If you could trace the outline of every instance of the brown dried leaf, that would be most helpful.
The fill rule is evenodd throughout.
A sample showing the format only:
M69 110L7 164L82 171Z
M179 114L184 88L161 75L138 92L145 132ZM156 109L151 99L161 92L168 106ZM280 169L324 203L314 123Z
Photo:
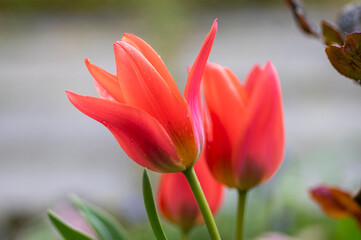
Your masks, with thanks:
M351 195L343 190L334 187L322 186L318 186L318 187L311 189L310 192L311 197L320 205L325 213L330 216L336 218L342 218L351 216L355 218L358 222L361 228L361 206L353 199Z
M345 43L344 42L342 34L333 26L326 21L324 19L321 23L322 29L322 36L323 34L325 44L328 45L337 44L341 46Z
M335 69L341 74L356 81L361 85L361 33L353 33L347 35L344 45L340 47L330 45L326 47L325 51L328 56L329 60Z
M304 11L299 1L297 0L285 0L285 2L290 8L296 21L301 29L302 29L304 33L315 36L315 37L319 37L319 35L317 32L309 22L305 15Z
M361 207L361 188L360 190L356 196L355 195L354 199Z

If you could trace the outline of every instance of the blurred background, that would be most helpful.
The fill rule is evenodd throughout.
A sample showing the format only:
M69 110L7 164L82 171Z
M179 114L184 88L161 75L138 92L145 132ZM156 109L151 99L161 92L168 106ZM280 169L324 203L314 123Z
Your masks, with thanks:
M81 94L96 96L92 78L85 67L84 58L115 74L115 67L112 44L126 32L138 35L150 44L161 56L183 92L187 75L186 67L192 64L214 19L219 18L219 29L209 60L230 67L243 80L252 65L259 62L262 66L270 59L278 70L283 92L287 144L284 162L280 170L272 180L251 191L249 196L246 224L247 239L253 239L267 232L281 232L297 239L317 240L342 239L352 240L361 238L355 222L349 219L339 221L327 218L309 197L308 188L323 183L337 185L354 193L360 188L361 157L361 88L337 73L328 61L322 44L302 34L296 25L289 10L281 0L166 0L135 1L115 0L100 1L96 0L0 0L0 239L13 240L60 239L46 219L46 209L65 204L70 193L75 193L111 212L121 221L135 239L152 239L141 196L141 177L143 169L128 158L110 133L102 125L79 112L66 100L65 89ZM305 1L304 3L310 19L318 24L322 18L335 23L338 9L350 1L343 0ZM232 239L236 192L229 189L222 209L216 219L224 239ZM192 239L208 239L203 226L192 232ZM170 238L177 239L177 229L165 223ZM156 189L158 174L152 173L153 185Z

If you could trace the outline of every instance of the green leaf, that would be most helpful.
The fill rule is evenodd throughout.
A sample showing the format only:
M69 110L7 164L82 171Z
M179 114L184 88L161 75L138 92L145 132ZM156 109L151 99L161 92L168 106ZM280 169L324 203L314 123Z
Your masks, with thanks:
M145 167L143 174L143 197L145 205L145 207L148 217L150 224L155 235L158 240L167 240L167 238L165 234L161 225L156 207L154 199L151 185L147 171Z
M79 198L74 196L71 200L74 205L81 213L85 219L93 228L97 234L100 240L124 240L129 239L129 237L125 230L121 225L115 218L105 211L91 204L85 202Z
M338 220L338 222L335 228L334 229L333 235L334 239L340 239L361 240L361 232L359 226L355 220L356 219L349 218L345 218L347 219L342 219Z
M75 229L74 229L67 224L62 221L55 213L50 210L48 211L48 215L51 221L54 226L63 237L66 240L94 240L94 239Z
M356 81L357 83L361 84L361 33L355 33L351 34L347 34L344 45L340 47L334 46L327 46L325 51L328 56L329 60L335 69L341 74Z
M343 37L341 33L333 26L326 21L323 20L321 23L322 28L322 32L324 39L324 41L326 45L337 44L341 47L344 43Z

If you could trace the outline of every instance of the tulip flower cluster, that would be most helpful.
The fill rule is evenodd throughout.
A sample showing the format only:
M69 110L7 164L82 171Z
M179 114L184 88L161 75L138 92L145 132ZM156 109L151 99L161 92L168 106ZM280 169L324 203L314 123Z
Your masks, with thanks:
M165 65L157 53L143 39L131 34L124 34L120 41L114 43L114 50L117 74L111 74L91 63L86 58L85 63L92 76L100 98L79 95L71 92L66 92L70 101L80 111L103 124L114 136L120 145L132 160L141 166L161 174L156 203L163 217L180 227L185 235L195 226L205 222L211 238L221 239L212 215L218 211L221 205L225 186L238 189L239 198L236 239L243 239L243 218L245 206L245 193L250 189L270 179L275 173L282 162L285 144L281 90L277 72L269 61L263 69L257 65L251 70L243 85L230 69L214 63L207 62L217 30L217 21L215 21L193 65L190 69L183 98ZM158 239L166 239L159 221L153 198L147 174L145 174L143 189L147 213L154 232ZM203 81L204 103L201 96L201 82ZM53 217L53 221L59 221Z

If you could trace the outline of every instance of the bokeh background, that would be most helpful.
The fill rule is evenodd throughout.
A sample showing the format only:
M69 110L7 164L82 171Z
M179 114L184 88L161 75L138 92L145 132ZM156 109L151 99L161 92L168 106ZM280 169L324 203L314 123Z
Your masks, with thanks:
M83 60L86 56L95 64L115 74L115 67L112 44L125 32L136 34L148 42L162 57L183 93L187 73L186 67L192 64L214 19L219 18L219 29L209 61L231 67L242 81L254 63L264 64L270 59L278 70L283 92L287 144L284 162L278 174L269 182L251 191L249 196L246 223L246 236L253 239L267 232L281 232L297 239L318 240L334 239L353 240L361 239L355 223L349 219L338 221L327 218L309 197L308 188L323 183L340 186L354 193L360 188L361 157L361 88L337 73L328 62L323 46L319 42L307 37L300 32L284 2L280 0L183 0L118 1L80 0L0 0L0 240L60 239L46 219L46 209L63 205L70 193L75 193L106 209L119 218L135 239L152 239L141 196L141 180L142 168L131 161L124 153L110 133L103 126L79 112L68 102L64 90L70 90L80 94L97 96ZM304 0L308 15L317 24L322 18L334 22L338 11L348 0L320 1ZM236 191L229 190L217 221L224 239L232 239ZM192 232L192 239L208 239L203 226ZM177 239L177 229L165 222L170 239ZM156 189L158 174L152 173L153 185Z

